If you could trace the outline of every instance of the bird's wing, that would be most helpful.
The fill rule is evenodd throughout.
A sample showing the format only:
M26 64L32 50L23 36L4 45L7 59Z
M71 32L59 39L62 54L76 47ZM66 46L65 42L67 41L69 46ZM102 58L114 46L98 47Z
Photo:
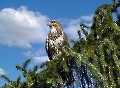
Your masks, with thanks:
M49 37L48 39L47 37L45 46L49 59L52 60L52 53L50 52L52 52L50 48L51 47L49 43Z

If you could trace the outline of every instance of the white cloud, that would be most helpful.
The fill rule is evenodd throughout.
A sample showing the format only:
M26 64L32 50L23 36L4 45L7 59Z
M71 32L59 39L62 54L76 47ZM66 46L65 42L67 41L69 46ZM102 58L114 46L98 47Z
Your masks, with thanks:
M34 57L33 59L35 64L39 64L45 62L45 61L49 61L48 56L41 56L39 57Z
M44 62L49 60L48 56L44 53L46 53L45 49L39 49L35 51L33 50L34 51L30 50L28 51L23 53L24 56L30 58L32 58L33 62L32 61L33 66L35 64L40 64Z
M70 38L71 39L78 39L78 35L77 37L78 33L77 35L77 30L80 30L80 25L78 24L73 24L75 23L71 24L67 27L63 29L65 30L65 31Z
M93 17L93 14L86 16L81 16L80 18L85 21L92 21Z
M70 39L78 39L77 29L78 30L80 30L80 23L84 23L89 26L91 26L92 22L93 15L90 15L86 16L82 16L76 19L72 19L62 18L58 19L63 25L64 26L63 29ZM82 35L84 38L83 34Z
M45 49L37 49L39 50L34 51L36 50L30 50L26 52L23 52L23 55L27 57L32 57L37 56L37 57L42 55L46 53Z
M1 45L14 46L22 47L26 48L30 48L33 46L30 44L40 43L44 42L46 37L49 30L47 30L48 28L46 25L49 19L47 16L40 14L42 13L30 11L25 7L21 7L17 9L10 8L6 8L0 11L0 43Z
M0 75L5 75L5 71L1 68L0 69Z
M38 12L29 11L26 7L22 6L21 7L17 9L9 8L5 8L0 11L0 44L2 45L6 45L11 47L14 46L26 48L31 48L32 46L32 44L41 43L45 42L45 39L48 33L49 29L50 28L46 25L49 20L49 17L45 16ZM80 28L79 24L83 22L81 21L92 21L92 16L94 15L90 15L86 16L82 16L77 19L63 19L65 18L59 19L63 26L64 26L64 30L70 37L70 39L78 39L77 34L77 30L81 29Z

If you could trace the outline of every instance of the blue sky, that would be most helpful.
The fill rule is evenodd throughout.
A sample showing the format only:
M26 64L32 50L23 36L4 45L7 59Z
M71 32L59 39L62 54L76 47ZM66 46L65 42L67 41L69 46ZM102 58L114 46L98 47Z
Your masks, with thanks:
M46 26L47 22L53 19L60 21L63 26L63 30L65 31L69 38L70 39L78 39L77 36L77 30L80 29L79 25L80 23L84 23L88 25L91 25L92 19L92 17L96 8L101 5L107 3L111 3L112 0L63 0L14 0L0 0L0 74L6 74L10 79L15 80L20 74L21 76L21 72L16 70L15 67L16 64L22 65L22 64L27 58L31 58L32 60L31 65L30 63L29 68L32 68L35 64L39 64L47 60L48 60L44 45L45 43L45 39L49 31L49 27ZM0 79L0 86L2 86L5 82L3 79Z

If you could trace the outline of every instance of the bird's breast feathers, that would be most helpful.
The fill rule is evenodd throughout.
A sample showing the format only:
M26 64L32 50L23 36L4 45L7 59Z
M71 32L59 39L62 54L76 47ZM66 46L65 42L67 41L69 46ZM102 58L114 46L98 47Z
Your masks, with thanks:
M49 42L51 46L54 46L61 45L64 39L64 37L62 35L55 40L50 39Z
M58 33L57 32L56 28L52 27L53 28L49 31L54 34L54 33Z

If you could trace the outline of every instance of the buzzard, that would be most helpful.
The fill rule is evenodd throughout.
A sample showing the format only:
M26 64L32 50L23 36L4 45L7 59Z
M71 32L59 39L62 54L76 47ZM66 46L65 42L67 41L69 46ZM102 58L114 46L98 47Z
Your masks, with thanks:
M47 38L46 39L46 44L45 45L48 56L50 60L55 59L59 54L60 56L61 52L59 49L62 48L65 52L65 47L63 46L62 45L65 40L69 46L69 41L67 35L63 32L61 24L59 22L55 20L51 20L47 25L50 27L50 31ZM58 70L58 72L60 75L63 81L66 85L70 85L73 81L74 79L72 74L72 70L71 70L68 72L63 71L63 68L62 68ZM65 62L68 64L69 64L72 62L70 61ZM68 65L69 68L72 69L70 67L72 66Z
M59 54L60 56L61 51L59 49L62 45L62 44L65 40L68 44L68 39L67 35L63 32L61 25L58 21L53 20L51 21L47 24L50 28L50 31L46 40L46 47L45 45L47 53L50 60L55 59Z

